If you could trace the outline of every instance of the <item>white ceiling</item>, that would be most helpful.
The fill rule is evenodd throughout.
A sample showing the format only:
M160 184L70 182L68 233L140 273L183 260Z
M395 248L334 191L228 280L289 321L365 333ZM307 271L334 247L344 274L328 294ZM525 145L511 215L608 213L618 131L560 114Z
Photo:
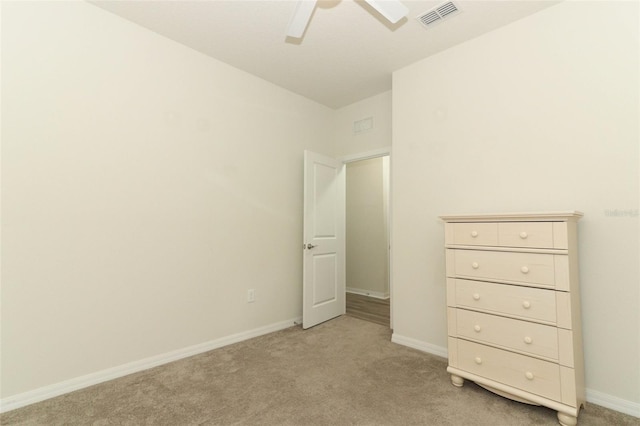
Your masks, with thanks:
M287 39L284 33L295 6L295 1L246 1L240 0L106 1L98 0L91 3L205 54L332 108L338 108L391 89L392 72L435 53L553 5L558 1L453 1L463 12L427 29L414 18L446 1L402 1L410 10L409 16L392 26L363 0L319 0L303 40Z

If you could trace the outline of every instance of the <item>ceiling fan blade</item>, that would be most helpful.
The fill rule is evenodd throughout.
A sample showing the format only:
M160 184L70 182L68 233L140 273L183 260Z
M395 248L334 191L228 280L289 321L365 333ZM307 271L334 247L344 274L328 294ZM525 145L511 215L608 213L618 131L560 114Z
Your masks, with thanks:
M290 37L301 38L304 33L316 4L316 0L299 0L297 3L296 8L287 27L286 35Z
M404 17L409 13L409 9L403 4L398 0L364 0L389 21L394 24Z

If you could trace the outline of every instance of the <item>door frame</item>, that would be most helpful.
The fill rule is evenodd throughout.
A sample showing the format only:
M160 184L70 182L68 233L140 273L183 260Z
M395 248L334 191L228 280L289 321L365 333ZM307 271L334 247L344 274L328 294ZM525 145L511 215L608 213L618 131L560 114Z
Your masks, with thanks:
M338 157L338 160L342 161L345 165L349 163L387 156L389 156L389 172L388 205L388 233L387 237L389 245L388 248L388 256L389 268L388 273L390 301L390 328L393 329L394 323L394 305L392 271L392 259L393 253L391 245L392 238L392 198L393 194L392 187L392 150L390 146L369 151Z

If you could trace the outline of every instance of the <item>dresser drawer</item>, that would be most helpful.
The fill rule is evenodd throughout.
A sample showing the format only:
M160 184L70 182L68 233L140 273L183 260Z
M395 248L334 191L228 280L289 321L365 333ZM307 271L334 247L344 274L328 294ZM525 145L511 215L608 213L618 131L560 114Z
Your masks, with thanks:
M498 224L498 245L508 247L541 248L554 248L553 229L553 224L550 222L507 222Z
M476 281L457 279L452 282L455 287L455 306L504 315L529 320L538 320L553 324L556 324L556 292L552 290Z
M454 258L453 267L455 276L460 278L483 279L519 283L547 287L555 287L555 270L554 259L555 255L551 254L504 252L482 251L472 250L454 250Z
M558 331L556 327L518 320L460 309L456 309L456 330L457 336L508 348L534 355L550 358L556 360L558 359Z
M560 375L560 368L558 364L541 360L499 349L458 339L458 367L471 373L494 380L519 389L557 401L562 401Z
M446 225L446 234L445 238L447 244L465 245L498 246L498 223L451 223Z

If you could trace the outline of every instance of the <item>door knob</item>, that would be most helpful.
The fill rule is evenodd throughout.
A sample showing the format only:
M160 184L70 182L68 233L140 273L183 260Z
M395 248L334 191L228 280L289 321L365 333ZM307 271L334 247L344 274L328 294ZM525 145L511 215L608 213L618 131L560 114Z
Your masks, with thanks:
M311 249L317 246L312 244L307 244L307 249Z

